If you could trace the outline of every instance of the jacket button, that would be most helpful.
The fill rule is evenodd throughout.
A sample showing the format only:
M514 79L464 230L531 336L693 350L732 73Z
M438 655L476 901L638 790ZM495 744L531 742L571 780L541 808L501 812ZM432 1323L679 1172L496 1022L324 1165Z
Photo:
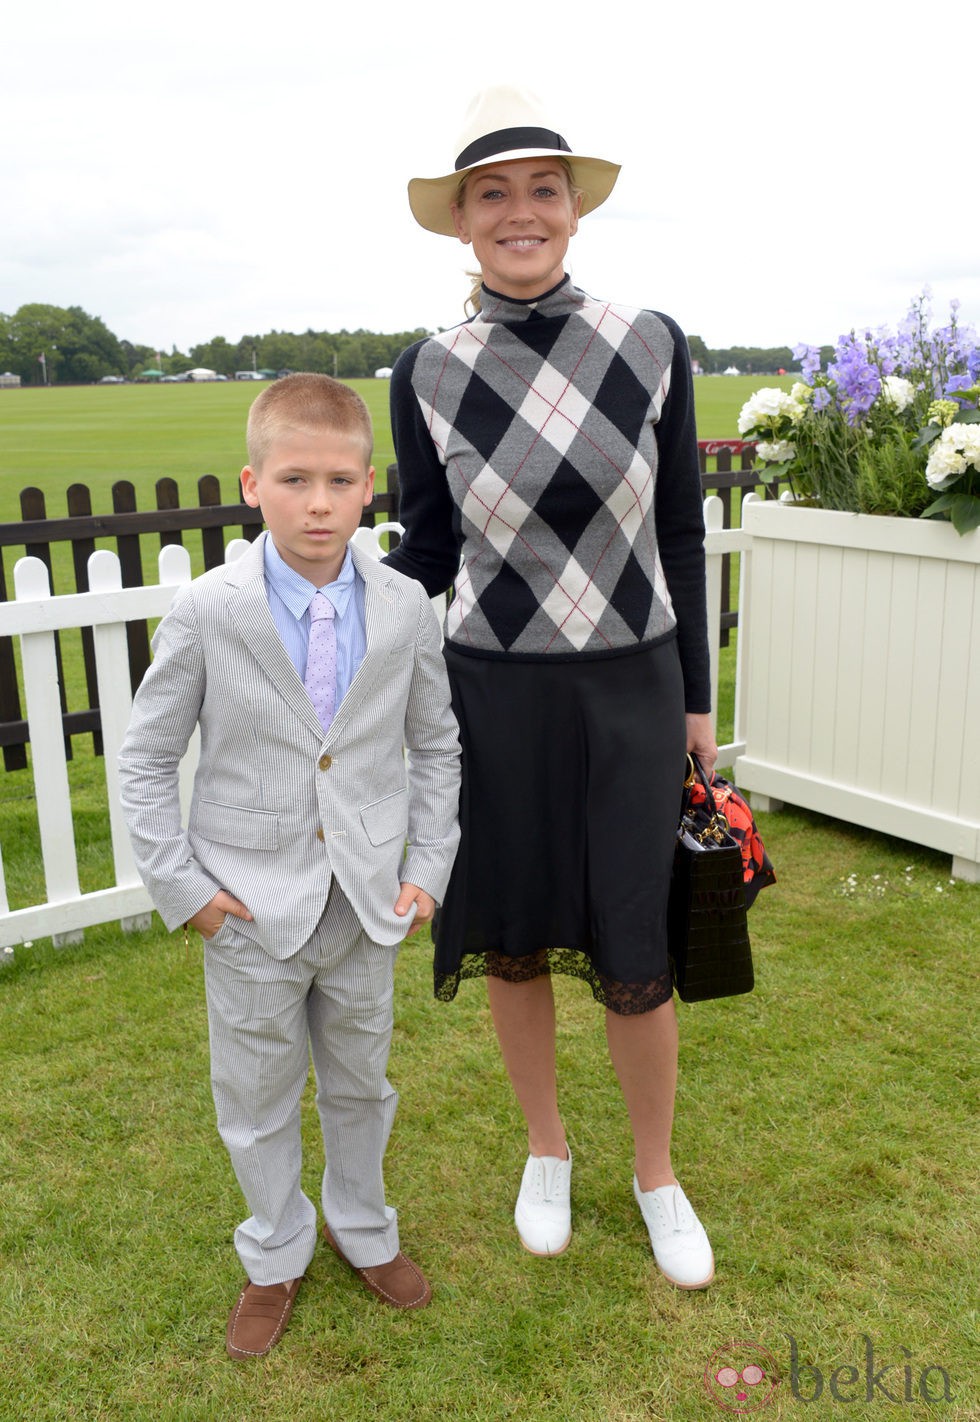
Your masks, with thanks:
M318 826L316 830L316 836L320 842L325 842L325 835L322 826Z
M325 754L320 757L318 764L321 770L326 771L332 766L332 759L329 754Z

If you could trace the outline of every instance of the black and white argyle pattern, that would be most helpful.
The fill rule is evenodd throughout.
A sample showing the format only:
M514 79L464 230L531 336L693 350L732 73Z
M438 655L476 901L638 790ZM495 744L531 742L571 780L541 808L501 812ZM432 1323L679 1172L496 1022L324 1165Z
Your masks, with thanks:
M428 435L442 464L458 517L462 556L445 633L460 648L531 656L604 654L651 642L674 627L674 614L658 552L653 511L659 446L655 430L669 392L675 341L657 314L596 301L566 282L534 303L515 302L484 291L484 308L475 319L421 344L410 379Z

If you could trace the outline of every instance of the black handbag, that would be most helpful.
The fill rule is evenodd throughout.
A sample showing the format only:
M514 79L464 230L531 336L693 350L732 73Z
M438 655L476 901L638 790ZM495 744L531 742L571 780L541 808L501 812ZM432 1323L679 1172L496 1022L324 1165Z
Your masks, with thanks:
M747 919L743 852L724 815L718 810L712 787L696 758L689 757L689 773L685 782L668 903L668 950L674 984L682 1001L695 1002L750 992L755 984Z

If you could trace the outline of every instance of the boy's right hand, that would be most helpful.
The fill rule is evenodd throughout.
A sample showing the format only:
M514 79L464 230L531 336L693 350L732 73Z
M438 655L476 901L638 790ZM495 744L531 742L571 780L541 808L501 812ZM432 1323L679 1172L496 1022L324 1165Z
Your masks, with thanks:
M206 940L214 936L222 925L226 916L231 914L244 920L251 920L253 916L244 904L226 891L220 889L210 902L202 907L195 915L188 920L188 926L194 928Z

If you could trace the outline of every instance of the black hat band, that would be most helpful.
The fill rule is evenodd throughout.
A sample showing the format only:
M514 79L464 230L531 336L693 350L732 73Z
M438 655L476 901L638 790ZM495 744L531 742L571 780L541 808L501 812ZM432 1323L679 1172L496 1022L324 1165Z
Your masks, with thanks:
M555 132L536 127L515 127L499 130L486 135L468 145L456 159L455 170L477 166L483 160L505 152L527 149L540 148L570 153L571 149L562 136Z

